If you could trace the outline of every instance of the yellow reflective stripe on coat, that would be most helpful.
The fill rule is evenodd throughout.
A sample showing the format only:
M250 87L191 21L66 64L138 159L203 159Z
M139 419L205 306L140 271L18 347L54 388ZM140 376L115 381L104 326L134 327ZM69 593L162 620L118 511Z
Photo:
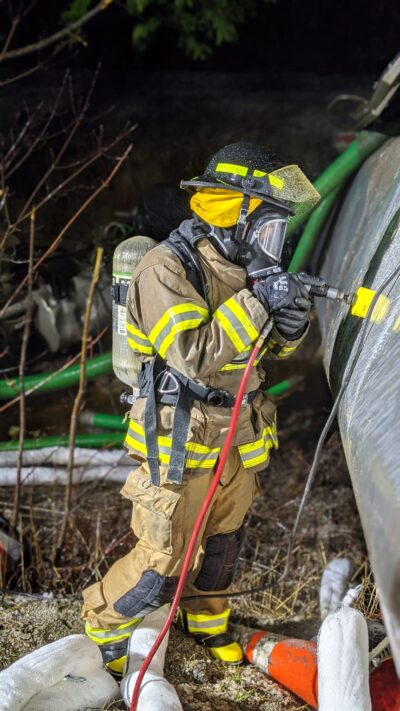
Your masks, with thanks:
M209 469L214 467L221 448L210 448L197 442L187 442L185 446L186 452L185 467L191 469L199 468L204 469ZM145 457L147 456L147 450L144 430L142 426L131 419L125 441L128 446L136 450ZM158 457L159 463L169 465L171 456L172 442L172 437L159 436L157 439L159 453Z
M229 608L221 613L216 615L198 614L186 613L188 632L198 634L202 633L205 634L212 634L214 635L226 632L231 609Z
M225 302L214 312L214 316L239 353L241 353L258 337L259 333L245 311L237 302L233 296Z
M207 309L192 303L182 303L169 308L157 322L152 329L149 335L149 340L159 354L164 358L167 351L173 342L177 334L186 330L191 330L206 322L210 314Z
M142 354L150 355L154 355L155 352L149 340L146 335L138 329L131 325L130 323L126 322L127 338L129 346L134 350Z
M269 458L269 449L278 447L278 441L275 422L274 424L264 427L261 438L253 442L238 446L238 449L244 468L251 468L267 462Z

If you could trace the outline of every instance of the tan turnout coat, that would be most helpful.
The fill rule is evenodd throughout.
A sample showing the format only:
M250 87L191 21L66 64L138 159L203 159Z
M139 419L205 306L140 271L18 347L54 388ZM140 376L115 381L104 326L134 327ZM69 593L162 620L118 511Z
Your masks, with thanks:
M145 361L156 353L160 354L167 364L201 384L226 390L232 395L236 395L251 348L269 317L267 311L246 287L246 274L244 269L224 259L207 239L203 238L195 245L206 278L208 304L188 281L185 269L178 258L163 243L147 253L136 268L129 289L127 303L127 334L130 347ZM242 406L234 443L238 449L244 468L256 471L264 469L268 461L270 448L278 446L274 406L262 386L253 404ZM193 400L186 452L186 468L195 474L213 468L227 433L232 410ZM292 354L302 339L287 342L273 327L248 381L247 392L257 390L265 381L268 354L283 359ZM174 407L165 405L157 405L158 440L161 480L165 480L170 454ZM147 452L144 438L143 419L146 398L139 398L132 407L130 424L126 444L134 457L145 461Z

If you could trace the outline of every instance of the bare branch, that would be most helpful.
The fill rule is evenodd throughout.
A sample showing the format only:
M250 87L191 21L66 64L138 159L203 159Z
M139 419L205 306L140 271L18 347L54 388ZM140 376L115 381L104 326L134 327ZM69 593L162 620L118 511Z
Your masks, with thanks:
M15 33L17 27L21 19L17 16L13 18L10 29L7 36L0 54L0 62L2 61L5 55Z
M64 540L67 525L71 507L71 498L73 479L74 454L76 430L78 422L78 418L85 390L86 382L86 369L87 351L90 340L89 331L91 310L95 291L100 275L103 256L103 247L98 247L96 251L96 257L86 305L83 328L82 332L79 388L73 404L70 423L69 442L69 457L67 471L67 482L65 490L64 507L63 518L61 523L57 546L55 560L59 556Z
M79 113L57 155L53 159L48 169L38 182L30 196L26 202L17 219L15 224L18 225L22 216L29 208L41 188L46 182L59 163L78 129L81 124L88 109L90 101L98 75L99 68L97 69L94 75L90 86L81 110ZM54 116L56 108L51 113L51 121ZM69 75L69 72L66 73L66 79ZM59 99L61 99L61 93L59 93ZM47 121L47 126L50 124Z
M21 391L19 405L20 416L19 421L19 445L16 475L16 481L14 493L14 499L12 524L15 528L19 517L19 512L21 481L21 473L23 458L24 445L26 426L26 413L24 389L24 379L26 358L33 308L32 288L33 282L33 275L32 270L33 264L34 244L35 222L35 212L33 208L31 214L29 248L28 285L27 304L26 309L22 341L19 368L19 373L20 387Z
M36 117L39 113L43 107L43 103L39 103L35 108L30 115L26 121L24 125L15 139L8 150L3 159L3 169L5 173L7 180L10 174L6 173L7 166L10 164L10 160L12 156L13 156L19 145L31 127ZM43 131L47 130L48 125L47 123ZM42 131L40 135L44 135Z
M13 50L3 52L0 56L0 62L22 57L32 53L46 48L68 37L102 11L112 4L113 0L102 0L91 10L90 10L83 16L52 35L48 37L31 44L24 47Z
M96 161L101 157L104 157L106 153L116 147L121 141L125 139L138 127L134 125L118 136L115 139L105 146L101 147L91 156L79 164L77 163L79 167L45 196L36 206L36 211L42 208L47 202L55 197L76 178ZM20 223L30 215L28 213L20 216ZM61 165L58 169L62 169Z
M110 183L132 150L133 144L130 144L124 152L122 156L118 158L115 165L109 174L92 194L85 200L68 221L61 230L48 248L35 263L32 269L32 273L36 272L40 265L57 249L65 234L78 218L95 199ZM0 320L7 309L27 283L28 280L26 276L16 288L3 307L0 312Z

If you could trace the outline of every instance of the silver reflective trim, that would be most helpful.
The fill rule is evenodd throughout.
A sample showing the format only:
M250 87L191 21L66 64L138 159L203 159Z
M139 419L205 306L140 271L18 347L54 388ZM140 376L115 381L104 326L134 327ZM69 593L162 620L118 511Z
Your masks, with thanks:
M222 618L201 622L197 621L193 621L188 618L188 624L189 628L202 629L210 629L221 626L227 624L227 617L222 617Z

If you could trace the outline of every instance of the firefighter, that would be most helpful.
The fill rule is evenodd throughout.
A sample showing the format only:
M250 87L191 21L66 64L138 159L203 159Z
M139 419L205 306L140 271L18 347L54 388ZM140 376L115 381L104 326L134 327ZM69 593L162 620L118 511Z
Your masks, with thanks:
M127 299L127 335L130 346L142 361L140 393L132 407L126 443L131 455L141 463L129 475L121 493L133 504L132 529L138 540L133 549L111 567L102 580L85 589L83 613L88 637L100 646L106 666L116 674L123 672L128 638L145 614L172 600L177 586L183 559L194 523L212 480L218 456L226 437L237 390L253 344L266 323L273 327L249 379L234 442L216 494L203 523L198 549L193 559L183 598L179 615L183 630L207 647L213 657L227 663L239 664L243 657L240 645L232 640L228 630L230 610L226 597L216 596L231 586L244 536L244 516L260 491L258 476L267 466L271 449L278 447L275 407L264 390L268 355L283 359L295 352L307 330L311 305L307 291L295 275L283 271L280 264L287 224L293 209L319 197L298 166L285 164L264 148L251 143L237 143L223 147L210 160L202 176L180 184L191 191L192 218L183 221L170 238L147 253L138 264L129 287Z

